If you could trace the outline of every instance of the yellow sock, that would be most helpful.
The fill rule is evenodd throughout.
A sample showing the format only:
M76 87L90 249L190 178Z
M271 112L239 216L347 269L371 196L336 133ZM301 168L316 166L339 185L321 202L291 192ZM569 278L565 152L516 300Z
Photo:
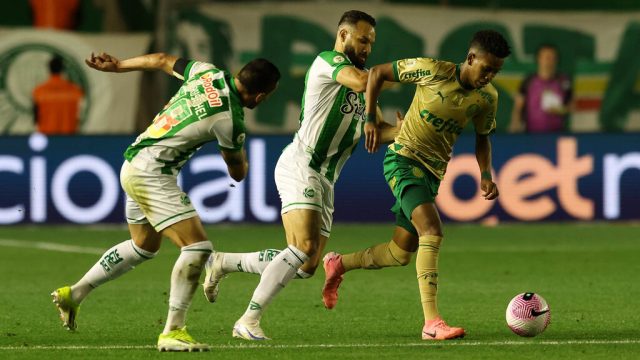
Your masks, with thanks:
M348 271L361 268L364 269L378 269L386 267L407 265L411 260L412 253L400 248L392 239L391 241L373 246L358 252L342 255L342 264L345 270Z
M439 316L437 304L438 268L438 258L440 245L442 241L442 236L427 235L419 236L419 245L416 257L416 269L420 294L425 320L431 320Z

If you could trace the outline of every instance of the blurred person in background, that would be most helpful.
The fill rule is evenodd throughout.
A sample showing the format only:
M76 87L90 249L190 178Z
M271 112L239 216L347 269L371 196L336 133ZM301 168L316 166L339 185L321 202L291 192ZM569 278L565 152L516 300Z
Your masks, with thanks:
M79 122L79 114L80 104L84 96L82 89L77 85L61 76L64 69L64 63L62 57L55 55L49 62L50 77L47 81L37 86L33 92L33 100L34 106L33 110L35 126L37 131L43 134L50 135L71 135L77 133Z
M79 281L72 285L59 288L51 293L64 327L75 331L78 311L81 303L95 288L126 273L144 261L154 258L159 250L162 238L167 236L181 251L172 271L168 314L164 329L158 338L157 347L159 351L207 351L210 346L198 342L186 331L186 315L205 263L213 249L198 215L189 198L178 185L178 174L187 161L206 143L216 141L231 178L240 182L246 177L249 167L244 147L245 137L244 107L252 109L259 105L276 89L280 76L279 69L266 59L255 59L249 62L234 76L212 64L184 59L161 53L144 55L120 61L112 56L104 53L86 60L87 65L99 71L119 73L140 70L160 70L183 81L182 85L166 106L158 113L151 124L126 150L120 176L120 182L126 194L125 213L131 237L107 250Z
M526 77L522 83L515 99L509 132L546 133L559 132L567 130L567 119L572 106L572 84L568 76L557 72L559 56L556 46L545 44L538 48L536 54L537 72Z
M31 6L33 17L33 25L37 28L46 28L64 30L73 30L77 25L76 15L78 11L80 3L80 0L29 0Z

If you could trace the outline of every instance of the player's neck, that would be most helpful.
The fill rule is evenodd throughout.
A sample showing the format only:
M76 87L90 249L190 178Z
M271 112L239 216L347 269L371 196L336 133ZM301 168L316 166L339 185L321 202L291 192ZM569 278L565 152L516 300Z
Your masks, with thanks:
M466 62L462 63L458 65L458 70L459 70L456 77L458 82L464 89L468 90L472 90L475 88L469 84L467 78L468 80L468 70Z
M244 86L236 77L232 77L232 82L233 82L238 93L238 97L240 98L241 104L244 108L245 107L247 103L246 96L246 90Z

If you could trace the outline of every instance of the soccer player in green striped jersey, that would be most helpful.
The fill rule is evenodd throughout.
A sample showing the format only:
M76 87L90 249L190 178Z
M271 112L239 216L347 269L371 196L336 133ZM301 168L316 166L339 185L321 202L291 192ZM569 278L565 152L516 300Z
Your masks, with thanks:
M159 249L163 235L172 240L181 250L172 272L168 317L163 331L159 336L157 346L160 351L204 351L209 349L208 345L196 342L186 330L185 318L205 262L213 250L198 216L188 197L177 184L177 176L182 167L203 144L216 140L231 177L238 182L246 177L248 165L244 148L245 134L244 107L253 108L260 104L276 87L281 74L274 65L265 59L256 59L245 65L235 77L228 72L207 63L187 60L164 54L149 54L121 61L110 55L104 53L86 60L87 65L99 71L112 72L125 72L137 70L160 70L183 81L182 85L166 106L157 115L150 126L126 150L120 176L121 184L127 195L125 212L132 239L118 244L108 250L98 261L76 284L57 289L52 294L64 325L70 330L76 329L76 319L80 304L93 289L124 274L146 260L153 258Z
M214 302L217 295L219 281L225 273L241 271L262 273L261 280L244 315L236 322L232 336L252 340L262 340L267 339L259 324L263 311L280 290L294 277L308 278L315 272L325 245L330 235L333 217L334 185L363 133L365 118L364 92L368 76L364 66L375 41L375 19L364 12L353 10L344 13L339 22L334 50L321 52L314 60L306 75L304 92L301 105L300 126L294 137L293 142L287 146L280 157L275 170L275 178L282 205L281 212L288 245L283 251L271 250L246 254L218 253L211 256L207 264L204 288L208 300ZM381 126L380 135L383 141L390 142L395 133L395 127Z

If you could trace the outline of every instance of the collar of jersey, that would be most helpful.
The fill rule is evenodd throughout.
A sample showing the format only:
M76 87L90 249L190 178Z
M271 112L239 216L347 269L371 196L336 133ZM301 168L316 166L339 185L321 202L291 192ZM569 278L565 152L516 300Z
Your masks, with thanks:
M231 94L237 99L235 100L240 100L240 95L236 87L234 79L228 72L225 72L225 76L224 74L225 79L229 85L230 89L230 94Z

